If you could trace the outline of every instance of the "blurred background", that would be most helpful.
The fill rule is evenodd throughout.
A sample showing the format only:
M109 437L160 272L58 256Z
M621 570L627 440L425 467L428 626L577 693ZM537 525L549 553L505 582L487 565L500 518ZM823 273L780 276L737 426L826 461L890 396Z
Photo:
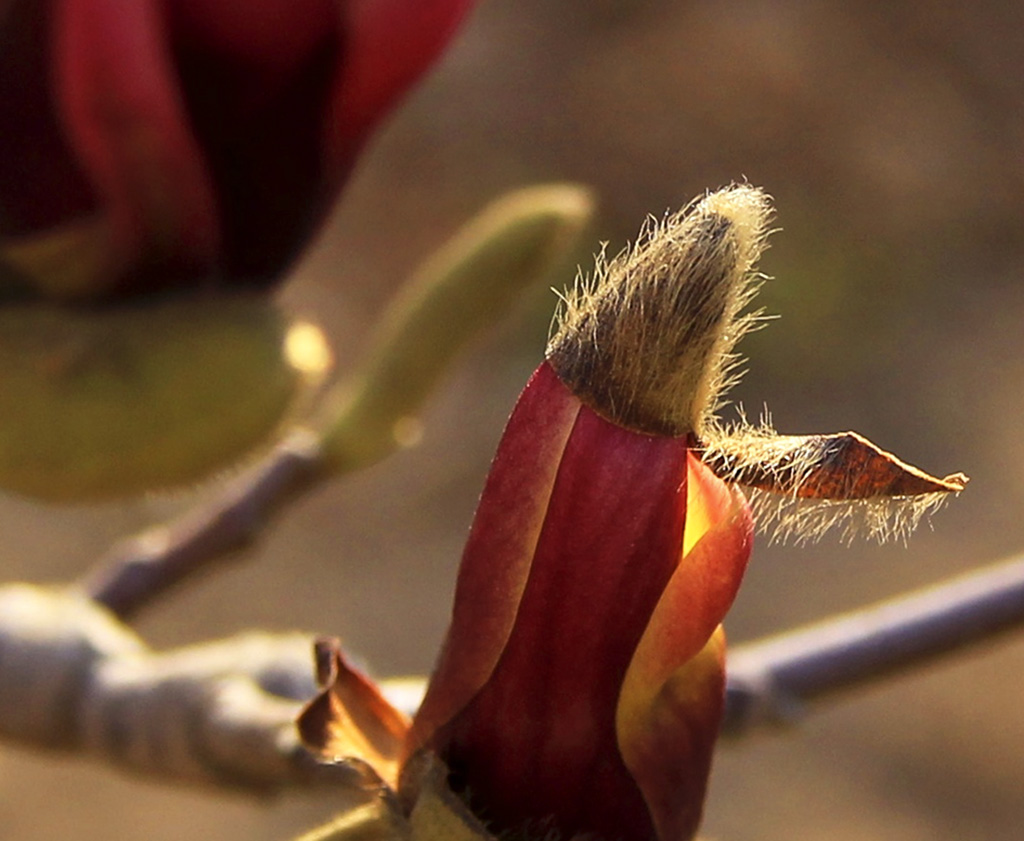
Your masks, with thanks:
M781 318L743 342L751 371L733 396L755 418L766 403L783 433L856 430L932 473L964 470L974 481L906 545L841 544L835 535L805 548L759 545L728 628L734 643L853 607L1024 551L1024 444L1018 430L1024 409L1024 235L1024 4L1006 1L874 3L825 0L665 2L661 0L483 0L455 47L375 140L327 230L283 293L286 306L319 319L335 343L341 369L353 363L391 292L426 254L488 200L511 188L548 179L592 184L602 205L593 240L617 252L646 216L675 209L705 189L745 178L775 196L779 229L761 267L772 277L759 302ZM541 356L554 296L540 289L455 369L430 405L422 445L306 498L244 559L164 599L136 625L155 646L172 646L258 627L336 633L380 675L428 671L445 628L458 558L492 451L518 391ZM930 839L1018 841L1024 822L1024 639L1022 635L842 698L789 732L763 735L722 749L713 779L704 834L723 841ZM297 797L268 804L135 780L89 762L0 748L0 838L16 840L286 839L331 814L332 803ZM11 497L0 498L0 579L45 582L77 577L114 541L190 503L183 494L114 506L51 509Z

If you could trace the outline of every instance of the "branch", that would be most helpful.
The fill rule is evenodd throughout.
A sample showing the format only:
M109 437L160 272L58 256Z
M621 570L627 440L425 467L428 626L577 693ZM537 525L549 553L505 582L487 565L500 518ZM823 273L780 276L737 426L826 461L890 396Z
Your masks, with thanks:
M253 469L230 482L213 501L196 509L169 523L151 528L116 545L80 585L87 595L122 619L130 618L169 589L197 572L229 559L239 550L248 546L269 524L275 515L323 477L320 442L310 430L296 429Z
M991 566L909 594L755 642L738 645L729 649L726 708L721 735L731 738L742 737L759 728L793 724L802 716L808 703L839 694L858 685L881 681L892 674L923 666L940 657L991 640L1004 633L1024 627L1024 556ZM408 714L414 714L426 690L426 678L410 677L384 680L381 687L391 703Z
M229 483L212 503L204 505L169 524L155 527L116 546L80 585L91 597L126 620L184 579L223 561L258 537L276 514L320 482L370 465L414 441L418 427L417 417L436 384L467 345L501 321L527 288L542 288L567 270L595 207L587 189L571 184L552 184L515 191L491 203L421 266L391 303L376 328L363 359L330 393L308 427L294 430L255 468Z
M1024 627L1024 556L988 567L909 594L755 642L738 645L729 649L726 709L721 735L735 739L761 727L793 724L802 716L808 703L839 694L858 685L881 681L892 674L925 665L938 658L990 640L1001 634ZM384 681L384 692L397 707L410 714L416 711L427 684L419 677Z
M325 783L363 793L377 781L360 763L320 766L299 746L294 721L301 702L315 694L310 636L253 634L156 654L112 615L75 591L20 585L0 587L0 737L32 746L73 751L166 779L267 793ZM1024 626L1024 556L886 602L731 650L723 736L739 738L761 727L793 723L808 703L908 669ZM426 686L424 677L383 681L382 689L391 702L405 712L414 713Z
M788 724L800 717L806 704L862 684L878 681L896 672L919 666L1024 625L1024 556L960 576L932 587L730 650L726 716L722 734L734 738L760 726Z
M157 654L107 612L76 592L16 584L0 587L0 737L30 746L69 751L107 761L128 771L158 776L164 780L214 786L269 796L291 787L327 786L358 795L373 787L376 779L359 763L322 765L300 745L294 722L302 701L314 693L310 638L300 634L277 636L254 634Z

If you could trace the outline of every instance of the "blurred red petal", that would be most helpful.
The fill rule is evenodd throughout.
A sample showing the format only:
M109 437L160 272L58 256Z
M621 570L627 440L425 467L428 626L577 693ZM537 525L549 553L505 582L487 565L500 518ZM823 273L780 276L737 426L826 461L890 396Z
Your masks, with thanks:
M0 193L4 241L16 240L21 255L52 234L62 244L66 225L100 232L89 248L101 258L98 265L71 278L42 276L45 270L61 275L53 259L18 267L43 294L94 297L209 284L263 287L279 280L325 217L371 128L443 50L472 0L130 0L26 0L6 13L0 104L0 122L19 128L0 139Z
M342 3L337 0L259 0L258 4L250 0L174 0L172 13L192 40L220 54L228 60L263 68L267 73L288 71L310 54L323 39L340 28Z
M350 0L342 4L346 34L343 74L335 94L334 133L326 141L332 159L343 161L348 159L369 130L439 55L448 43L475 0Z
M241 284L261 286L278 281L327 212L353 162L325 161L325 130L330 123L332 95L344 70L345 42L341 15L336 0L297 0L286 7L280 0L252 5L247 11L237 2L200 3L190 0L182 5L175 3L169 15L174 56L193 131L202 149L213 180L222 221L221 246L217 268L222 277Z
M3 12L0 34L0 132L0 237L24 238L93 211L96 203L90 185L85 181L51 106L51 72L50 7L38 2L17 2Z
M163 4L152 0L59 0L54 7L57 106L67 128L70 141L110 217L114 232L115 252L123 263L133 262L149 250L173 254L187 263L207 263L218 246L217 212L211 182L202 155L190 131L169 48Z

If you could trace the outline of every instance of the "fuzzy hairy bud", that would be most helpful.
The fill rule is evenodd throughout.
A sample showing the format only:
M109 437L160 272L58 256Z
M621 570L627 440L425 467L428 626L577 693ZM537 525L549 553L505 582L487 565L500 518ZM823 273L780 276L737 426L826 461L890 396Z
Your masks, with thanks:
M756 293L762 279L754 267L764 247L771 210L768 195L750 185L734 185L704 197L661 221L649 217L636 243L609 261L599 255L593 276L578 279L574 290L566 297L547 350L547 359L566 386L593 410L620 425L649 434L677 436L700 433L715 411L721 395L732 383L735 344L757 322L757 313L741 315L741 311Z

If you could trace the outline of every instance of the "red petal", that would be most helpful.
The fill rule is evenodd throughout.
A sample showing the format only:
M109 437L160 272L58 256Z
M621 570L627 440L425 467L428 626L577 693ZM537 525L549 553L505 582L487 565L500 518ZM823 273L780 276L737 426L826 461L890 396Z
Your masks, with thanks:
M120 269L139 258L149 248L173 253L188 262L205 263L215 252L219 236L215 201L203 158L190 131L187 116L177 86L169 50L162 4L149 0L63 0L55 5L55 35L57 46L56 86L60 112L69 134L70 141L111 219Z
M90 185L84 179L51 106L52 89L50 5L38 2L8 3L0 13L1 40L0 55L0 125L6 128L0 135L0 236L20 239L94 212L96 201Z
M325 132L331 124L333 97L344 62L346 37L339 0L267 0L247 4L241 0L177 0L169 10L169 23L181 91L188 104L193 134L202 148L214 184L222 223L219 267L223 280L258 287L277 281L302 248L334 200L351 161L325 161Z
M623 676L662 592L681 559L685 510L686 440L638 434L611 423L582 407L564 450L531 561L525 560L530 576L520 599L523 559L517 555L516 592L500 591L518 612L500 660L474 699L437 733L432 743L457 776L463 777L484 817L502 828L516 828L530 821L547 821L567 835L589 831L608 838L648 838L652 832L647 806L619 756L615 727L616 709ZM487 485L478 516L488 518L519 509L522 503L516 483L506 483L500 497ZM504 470L537 448L532 436L511 443L507 435L499 450L507 459L492 470L491 481L502 481ZM471 544L462 563L481 577L502 573L502 562ZM545 403L523 397L508 429L517 433L547 410ZM450 641L479 631L467 623ZM554 378L545 364L534 379ZM494 528L477 520L473 534ZM456 608L472 594L463 590L456 599ZM509 605L502 604L503 626L507 626ZM437 675L434 686L445 687L444 675ZM535 496L525 497L534 508Z
M224 57L225 61L238 62L269 71L287 72L300 63L327 37L338 28L341 15L338 0L218 0L174 0L172 12L191 39Z
M343 4L346 21L346 40L341 77L335 98L334 136L328 139L328 154L333 160L347 161L370 129L440 54L473 4L475 0L351 0Z
M451 626L427 693L414 722L409 753L424 744L438 728L465 706L490 676L511 634L563 451L580 409L580 402L568 392L548 366L543 363L527 384L509 421L492 465L459 570Z
M686 553L657 606L625 677L617 717L618 738L625 762L644 795L661 840L692 838L699 824L712 752L722 714L724 681L723 639L714 633L734 600L748 561L753 537L753 522L742 492L723 483L691 453L688 465L689 482Z

